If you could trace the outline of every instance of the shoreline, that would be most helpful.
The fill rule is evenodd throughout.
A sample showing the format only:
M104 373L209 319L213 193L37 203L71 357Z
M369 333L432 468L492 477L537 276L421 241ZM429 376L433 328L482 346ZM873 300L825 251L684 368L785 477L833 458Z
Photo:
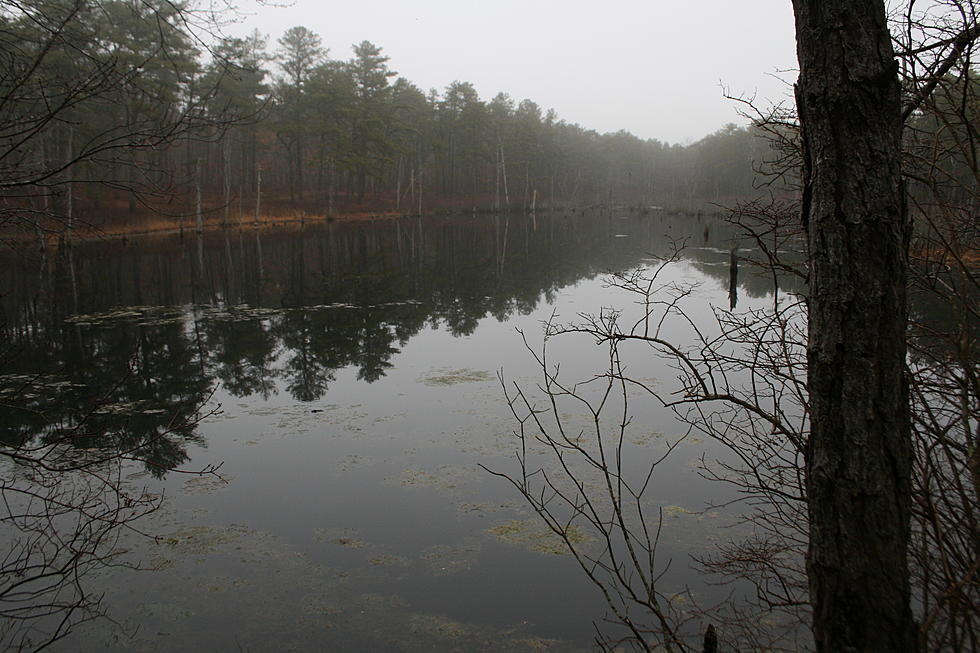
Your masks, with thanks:
M443 215L495 215L494 211L473 209L438 209L419 214L391 212L361 212L330 215L309 214L265 215L258 221L252 219L224 222L217 220L205 220L199 232L196 223L175 225L158 219L149 218L134 224L109 227L95 227L80 221L73 227L70 243L81 243L97 241L112 241L153 236L183 235L199 233L210 233L226 230L260 229L332 222L347 222L403 219L408 218L427 218ZM539 207L536 212L540 214L568 211L600 210L633 210L669 213L687 213L691 215L710 215L720 213L719 205L700 204L701 209L695 209L689 206L660 206L590 205L549 207ZM23 230L4 233L0 230L0 242L10 245L26 245L42 240L41 247L57 247L69 242L66 237L67 229L62 224L32 231ZM519 206L509 210L497 212L496 215L529 213Z
M223 223L210 221L204 222L199 232L196 224L174 226L170 224L150 225L132 225L120 227L102 228L84 224L75 226L72 232L71 243L82 243L98 241L121 240L154 236L183 235L210 233L226 230L260 229L330 222L347 222L372 220L390 220L413 216L390 213L371 213L369 214L352 214L329 216L264 216L257 222L253 220ZM43 237L43 246L59 246L66 241L66 230L56 230L48 229L40 234L27 232L0 234L0 241L10 244L26 244L35 243Z

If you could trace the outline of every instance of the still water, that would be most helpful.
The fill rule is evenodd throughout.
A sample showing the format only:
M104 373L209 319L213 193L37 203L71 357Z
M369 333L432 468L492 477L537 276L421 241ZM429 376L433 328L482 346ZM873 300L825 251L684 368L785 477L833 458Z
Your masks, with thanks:
M701 283L688 308L696 318L710 321L712 307L729 307L729 229L718 221L653 212L550 215L533 218L472 216L325 224L89 243L68 250L11 254L0 260L0 300L5 361L0 390L30 405L0 408L3 440L17 443L54 427L86 421L87 447L126 448L201 410L203 420L155 442L126 480L165 494L164 507L139 525L156 538L125 536L125 556L142 570L105 570L87 579L113 620L82 624L54 650L217 651L588 650L605 609L601 596L508 484L480 467L514 473L515 429L497 374L533 393L542 374L518 330L539 348L543 321L556 314L561 321L631 301L606 283L606 273L650 265L676 241L686 244L681 260L668 269L674 279ZM726 537L727 516L705 507L725 498L724 489L697 476L696 462L711 446L691 435L657 471L650 494L650 510L666 509L660 557L673 562L660 587L668 595L688 587L696 596L711 599L714 591L693 570L692 558ZM635 398L626 447L638 471L687 429L651 401ZM586 337L549 344L551 361L561 361L563 374L584 378L603 369L605 353ZM739 278L740 307L767 302L768 282L743 272ZM669 385L674 375L661 361L630 360L632 375ZM190 471L220 464L217 476L162 472L172 467ZM683 342L683 328L667 334Z

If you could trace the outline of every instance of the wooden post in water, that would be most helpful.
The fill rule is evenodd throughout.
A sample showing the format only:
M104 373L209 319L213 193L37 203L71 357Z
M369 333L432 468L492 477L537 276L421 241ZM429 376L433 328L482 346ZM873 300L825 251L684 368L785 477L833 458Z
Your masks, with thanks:
M703 653L718 653L718 638L713 625L709 624L706 630L703 641Z
M729 290L730 310L736 309L738 298L737 290L738 276L738 266L737 243L733 241L730 252L730 277Z

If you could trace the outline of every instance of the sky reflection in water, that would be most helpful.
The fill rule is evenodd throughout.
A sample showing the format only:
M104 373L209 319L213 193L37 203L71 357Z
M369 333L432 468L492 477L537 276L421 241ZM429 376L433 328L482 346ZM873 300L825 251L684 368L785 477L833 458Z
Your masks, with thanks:
M604 615L601 599L505 484L478 468L513 469L513 428L496 373L531 389L539 374L516 329L538 346L542 321L556 311L563 320L627 300L604 285L603 272L631 269L667 252L669 237L687 241L685 259L670 269L677 279L704 281L693 311L706 320L711 306L728 307L730 230L713 220L652 214L610 214L496 218L486 216L323 225L93 244L29 261L1 261L6 346L15 353L0 386L6 393L33 378L26 402L38 412L4 411L2 436L10 442L38 436L56 424L76 424L104 394L107 406L92 417L88 446L111 447L136 443L199 406L220 410L197 426L179 430L148 452L144 468L134 468L129 482L157 484L170 498L147 528L163 536L159 544L132 537L132 554L153 571L107 573L91 582L107 592L107 607L120 626L102 623L82 627L57 649L180 650L440 650L523 650L551 644L559 651L590 647L593 621ZM676 558L665 582L698 583L688 569L688 554L720 536L708 515L691 515L720 491L697 477L691 463L707 446L691 437L656 478L652 498L671 509L662 545L664 558ZM635 426L628 440L639 468L682 428L648 400L632 402ZM550 353L566 374L583 378L603 367L603 352L582 339L558 340ZM221 462L221 479L159 474L162 465L190 469ZM668 384L673 374L655 361L631 361L633 374ZM750 305L764 300L768 281L743 272L738 279Z

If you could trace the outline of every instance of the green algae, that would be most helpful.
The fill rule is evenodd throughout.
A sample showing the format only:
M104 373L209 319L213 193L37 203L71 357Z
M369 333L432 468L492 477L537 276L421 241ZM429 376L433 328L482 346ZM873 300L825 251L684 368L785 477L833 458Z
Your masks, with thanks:
M232 477L227 476L207 475L191 478L184 482L182 490L185 494L196 495L210 495L227 488Z
M487 531L502 541L512 544L519 545L539 553L553 555L567 555L569 551L565 540L549 528L541 519L533 518L529 519L515 519L490 527ZM571 524L566 527L564 532L568 542L573 545L586 544L592 540L577 524Z
M345 537L341 537L333 540L338 544L347 548L357 549L365 546L365 543L361 540L355 538Z
M451 640L459 640L468 634L468 629L464 624L443 616L428 614L413 614L408 617L408 626L410 631L415 634L420 634L432 638Z
M174 567L176 563L173 559L160 555L155 555L149 559L147 568L154 571L163 571Z
M675 505L662 506L661 510L666 517L677 518L683 515L687 515L694 514L694 511L692 511L683 507Z
M448 386L466 383L486 382L496 380L496 376L490 372L465 368L460 369L436 369L419 379L425 385L434 387L441 386Z
M225 527L197 526L182 529L162 539L163 543L171 550L183 555L201 555L213 553L224 545L238 541L252 532L245 527L237 524Z
M500 503L482 502L477 503L467 502L460 503L457 507L460 512L481 515L496 513L503 511L512 511L518 509L522 505L515 501L505 501Z
M525 651L531 653L552 650L558 647L561 643L559 640L534 637L513 640L509 643L512 650L519 651Z
M320 598L315 598L310 600L303 605L303 612L308 615L324 616L328 617L343 614L344 611L335 603L331 601L327 601Z
M405 567L410 565L409 561L406 557L384 553L373 556L368 560L369 564L373 566L392 567Z
M399 480L399 484L405 487L427 487L442 490L452 490L478 477L476 469L450 466L438 467L434 472L418 469L408 469L403 472Z
M637 446L644 447L650 444L654 439L663 439L663 434L658 432L648 432L650 433L645 433L628 436L627 441Z
M440 577L471 570L475 565L482 548L479 544L474 542L459 546L440 544L429 547L421 554L421 560L430 575Z
M153 617L170 622L175 622L184 620L194 616L194 612L176 605L157 602L159 603L142 603L138 605L138 609L141 614L146 617Z
M201 589L205 592L211 594L218 593L222 593L239 589L249 584L246 579L233 577L215 577L208 580L201 585Z

